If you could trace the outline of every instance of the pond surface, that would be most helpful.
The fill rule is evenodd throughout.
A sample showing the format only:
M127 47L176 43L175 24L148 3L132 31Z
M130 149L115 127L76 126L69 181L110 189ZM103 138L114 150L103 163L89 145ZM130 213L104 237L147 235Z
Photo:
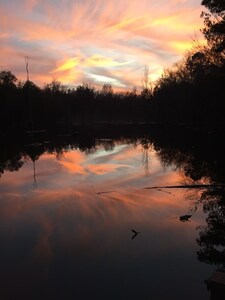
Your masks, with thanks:
M209 299L210 295L205 282L217 268L199 261L197 254L199 246L196 241L199 237L199 226L206 226L206 214L202 210L199 191L189 191L185 189L167 189L159 187L173 185L180 185L186 178L182 170L175 165L163 163L153 145L144 146L140 143L115 142L112 147L106 147L106 143L111 141L101 140L94 150L82 151L73 147L62 149L58 153L46 151L37 157L32 159L26 155L21 157L22 163L16 172L5 170L0 179L0 231L1 245L0 249L1 299L158 299ZM186 222L181 222L179 216L192 215ZM144 189L153 186L157 189ZM136 235L132 230L141 232Z

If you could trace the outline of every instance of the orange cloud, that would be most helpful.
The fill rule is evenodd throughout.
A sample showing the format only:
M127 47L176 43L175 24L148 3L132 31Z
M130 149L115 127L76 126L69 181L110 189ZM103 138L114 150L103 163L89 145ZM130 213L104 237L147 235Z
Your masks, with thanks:
M52 73L56 72L69 70L72 69L78 65L79 65L80 60L78 59L80 58L71 58L69 59L68 59L58 67L52 71Z
M60 80L66 84L80 84L79 80L86 81L92 79L98 84L102 84L105 80L113 84L115 88L123 88L135 86L141 86L140 74L145 65L154 66L150 68L152 81L156 80L161 74L163 69L169 66L180 58L183 52L191 47L191 38L202 25L202 21L199 16L201 11L201 5L186 1L171 0L167 1L163 0L157 3L145 0L141 1L130 1L126 0L118 2L114 0L103 1L99 0L88 2L71 2L69 6L62 1L54 6L49 2L38 0L21 0L20 5L16 2L13 6L8 3L0 4L0 13L1 27L0 38L4 43L4 47L13 48L15 53L19 51L22 55L16 59L12 65L9 60L10 53L6 51L1 58L1 65L7 65L13 70L13 65L18 74L24 75L24 67L21 62L24 56L33 56L31 72L31 77L33 71L33 79L43 83L44 78L51 78ZM41 61L46 61L44 71L39 67ZM97 74L93 68L101 68ZM104 70L108 70L108 76Z
M105 57L97 54L90 57L85 60L84 65L90 67L109 67L122 66L130 63L128 62L119 62L109 57Z
M63 62L59 63L59 66L50 72L53 73L67 71L73 69L78 66L81 67L112 67L125 65L130 63L128 62L119 62L113 59L114 58L105 57L97 54L86 58L81 56L65 59Z
M183 54L186 53L184 52L193 48L193 43L195 43L191 40L189 41L174 41L170 43L171 48L175 50L178 53ZM206 44L205 40L201 39L197 41L199 45L204 45Z

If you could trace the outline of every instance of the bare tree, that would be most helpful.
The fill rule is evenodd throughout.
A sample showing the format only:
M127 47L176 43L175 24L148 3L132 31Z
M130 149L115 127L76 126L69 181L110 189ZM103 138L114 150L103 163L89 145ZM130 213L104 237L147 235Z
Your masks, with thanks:
M27 76L27 82L29 82L29 57L27 56L25 56L24 60L25 58L25 64Z
M148 97L152 95L153 93L153 87L152 83L150 79L149 72L149 67L146 65L144 68L142 79L142 93L141 91L142 96Z

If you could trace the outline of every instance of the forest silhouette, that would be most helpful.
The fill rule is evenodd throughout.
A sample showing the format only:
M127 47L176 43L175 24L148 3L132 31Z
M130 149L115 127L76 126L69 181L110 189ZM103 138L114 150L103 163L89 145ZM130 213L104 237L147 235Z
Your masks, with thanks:
M201 15L204 21L202 32L207 42L207 46L201 46L195 43L192 50L185 55L182 60L175 64L172 68L165 70L163 75L159 78L154 87L144 77L142 90L139 95L135 90L122 93L114 92L111 85L105 84L101 90L95 90L94 86L86 83L79 85L75 88L67 88L57 81L48 84L41 88L31 81L28 76L25 82L20 82L12 72L4 70L0 72L0 84L1 112L0 125L3 130L2 134L15 133L29 131L46 130L59 133L64 128L72 132L74 124L98 123L102 124L107 123L150 123L165 124L204 129L208 131L217 131L225 128L225 103L223 97L225 90L225 5L222 1L205 0L201 3L208 10ZM28 73L28 60L26 56L26 69Z

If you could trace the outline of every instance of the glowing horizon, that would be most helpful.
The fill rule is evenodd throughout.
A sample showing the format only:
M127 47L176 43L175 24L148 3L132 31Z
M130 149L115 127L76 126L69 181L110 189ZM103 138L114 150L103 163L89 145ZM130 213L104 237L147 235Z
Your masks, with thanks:
M29 57L30 79L41 87L55 79L68 86L75 86L84 82L88 82L99 88L105 83L111 84L115 90L130 90L134 87L141 87L144 67L148 66L151 81L155 81L162 74L163 70L179 60L193 45L193 38L197 37L200 43L204 40L199 31L204 26L199 14L203 9L199 0L163 0L156 2L145 0L141 1L93 0L78 0L74 1L66 0L52 0L48 1L40 0L25 0L17 1L13 0L8 3L0 0L0 46L1 44L0 70L11 70L19 80L25 80L26 76L24 60L25 55Z

